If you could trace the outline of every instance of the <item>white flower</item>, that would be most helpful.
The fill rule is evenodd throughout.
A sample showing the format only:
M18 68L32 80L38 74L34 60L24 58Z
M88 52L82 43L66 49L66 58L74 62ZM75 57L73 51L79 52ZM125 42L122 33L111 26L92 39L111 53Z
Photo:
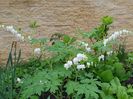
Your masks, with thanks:
M31 36L28 36L28 40L32 40Z
M90 62L87 62L87 66L88 68L92 65L91 64Z
M72 65L72 61L68 61L67 63L68 65Z
M10 32L15 29L14 28L13 26L12 26L6 26L6 30Z
M107 54L108 56L112 54L113 52L114 51L111 51L107 52Z
M76 56L73 60L73 63L77 65L79 61L77 57Z
M24 41L24 36L21 36L21 40Z
M39 48L35 48L34 50L34 54L37 56L39 56L41 53L41 49Z
M24 41L24 36L21 35L21 34L16 31L18 30L14 30L16 29L12 26L6 26L5 29L9 32L10 32L16 37L18 41Z
M64 64L64 66L66 69L67 71L69 67L70 69L70 65L66 64Z
M108 39L104 39L103 43L104 45L105 47L108 41Z
M88 45L88 43L85 43L84 46L87 47Z
M1 25L2 28L6 27L4 26L6 25Z
M4 25L0 25L0 28L4 28L5 26Z
M122 32L128 33L130 31L123 29Z
M15 35L18 33L15 29L12 29L11 32L14 36Z
M119 31L120 36L123 32L124 31Z
M20 39L22 35L21 34L17 34L15 35L17 39Z
M89 46L88 45L88 43L82 42L80 42L81 45L85 47Z
M83 64L79 65L77 65L77 68L78 70L83 69L81 70L85 69L85 65Z
M104 55L102 55L98 57L98 60L101 61L101 60L104 61Z
M17 82L20 82L22 80L19 78L17 78Z
M18 41L24 41L24 36L21 35L21 34L17 34L15 35Z
M23 83L20 78L17 78L17 82L19 83Z
M79 61L83 60L86 60L87 58L87 56L83 54L79 53L78 52L77 57Z
M113 40L114 40L123 34L127 34L132 32L127 30L124 29L124 30L114 32L111 36L106 39L103 40L104 47L105 46L106 46L107 43Z
M91 52L92 51L90 47L86 47L86 51L89 52Z
M93 62L87 62L87 64L88 68L93 65Z
M72 61L68 61L65 65L64 63L64 67L68 70L68 68L70 68L72 64Z
M93 62L91 62L91 65L93 65Z

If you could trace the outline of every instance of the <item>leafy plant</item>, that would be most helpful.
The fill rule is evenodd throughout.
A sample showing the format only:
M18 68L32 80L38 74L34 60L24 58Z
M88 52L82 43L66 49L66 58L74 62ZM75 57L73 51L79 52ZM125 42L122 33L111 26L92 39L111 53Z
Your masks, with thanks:
M112 35L108 37L108 33L109 27L113 21L112 17L106 16L101 19L101 24L95 28L90 32L84 32L82 33L84 37L87 37L87 40L84 42L77 40L77 37L72 37L68 35L64 34L58 33L53 34L50 38L33 38L33 33L36 33L35 29L39 26L36 21L32 22L30 26L32 30L32 37L28 36L29 43L33 46L38 46L34 50L34 58L33 56L28 60L26 62L22 61L20 63L21 49L18 54L17 56L16 41L12 46L7 63L7 67L5 69L1 69L0 74L0 98L11 99L54 99L133 99L133 90L132 86L127 85L126 81L132 80L132 67L133 63L132 60L133 54L125 51L124 44L119 45L113 45L116 43L114 39L115 39L124 32L127 33L130 31L124 30L117 32L113 33ZM13 27L9 26L8 28L11 28L11 31L15 31ZM16 77L19 77L18 81L16 81ZM36 56L36 52L39 56L41 57ZM126 84L127 86L123 85Z
M92 99L99 99L99 95L98 95L100 92L99 88L97 87L100 86L101 83L98 81L96 80L98 79L93 79L93 76L89 74L87 74L85 78L84 76L83 79L78 78L81 80L73 81L71 80L67 82L66 86L64 87L66 87L66 91L68 94L70 96L77 99L82 99L80 98L89 99L87 98Z
M62 61L62 62L66 60L66 58L67 58L74 55L78 52L78 49L75 48L75 46L68 44L65 43L61 41L56 41L54 45L48 47L47 50L50 52L54 53L54 55L52 59L50 59L54 62Z
M17 53L17 43L15 42L13 42L11 48L8 58L8 60L5 68L3 69L1 69L0 74L0 90L1 88L0 93L0 98L3 99L11 99L16 98L17 94L16 93L15 87L16 89L16 67L18 64L20 60L21 52L21 50L19 50L18 56ZM13 57L14 55L14 59Z
M103 99L107 99L105 98L109 97L109 99L132 99L133 97L133 96L129 94L133 92L133 89L129 88L129 89L124 86L122 86L118 78L114 78L110 83L104 83L102 84L102 88L103 92L101 94L101 98Z
M32 21L29 26L31 27L29 28L33 28L33 29L38 27L40 25L37 25L37 21Z
M64 78L65 79L64 77L66 77L70 75L72 73L68 71L67 71L63 68L64 69L52 70L47 70L39 71L36 73L35 74L33 77L25 77L25 80L24 78L23 82L22 86L21 86L23 90L22 93L22 99L28 98L36 95L37 96L39 97L42 93L43 92L49 92L56 97L61 97L60 94L60 93L63 94L60 91L60 89L63 90L60 88L63 83ZM63 71L60 71L61 70Z
M95 28L90 32L86 32L82 34L86 37L89 37L91 39L96 39L94 40L99 41L105 39L103 38L107 36L107 32L109 29L109 25L112 24L113 20L112 17L108 16L104 16L106 17L103 17L101 21L102 21L101 25L99 27Z

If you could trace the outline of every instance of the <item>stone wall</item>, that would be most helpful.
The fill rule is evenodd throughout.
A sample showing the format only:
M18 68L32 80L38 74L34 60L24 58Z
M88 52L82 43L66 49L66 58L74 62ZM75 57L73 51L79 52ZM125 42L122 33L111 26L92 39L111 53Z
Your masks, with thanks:
M59 32L64 33L68 33L72 35L75 33L76 28L81 28L86 31L88 31L97 25L100 20L101 16L109 15L113 17L115 22L112 24L110 33L116 30L125 29L132 30L133 32L133 0L0 0L0 23L7 25L14 25L14 26L22 28L25 32L25 33L29 32L29 28L27 28L30 22L34 20L38 22L39 26L38 31L39 32L41 36L48 36L52 34L53 33ZM11 42L14 38L11 34L0 29L0 60L4 60L7 56L8 51L11 44ZM133 42L132 37L129 37L128 42L128 49L133 49ZM27 45L23 44L22 45L23 48L27 47ZM23 49L28 53L28 48L27 50Z

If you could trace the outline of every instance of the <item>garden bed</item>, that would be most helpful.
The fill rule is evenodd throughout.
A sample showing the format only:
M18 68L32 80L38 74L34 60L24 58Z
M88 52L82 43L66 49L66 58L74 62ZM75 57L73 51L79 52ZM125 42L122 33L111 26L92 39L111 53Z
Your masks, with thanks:
M6 26L2 25L1 27L7 31L12 33L17 39L12 44L7 62L6 67L1 69L0 74L0 99L133 99L133 90L132 85L133 81L132 77L133 71L133 53L131 50L130 52L125 50L125 36L129 35L132 36L133 32L124 29L124 30L117 31L109 35L108 32L113 21L112 17L106 16L101 19L101 24L89 32L79 31L79 34L73 37L65 34L55 33L49 38L35 38L34 36L36 33L36 29L38 26L36 22L33 22L30 26L33 31L32 31L31 35L25 36L22 34L22 30L16 28L12 26ZM31 57L26 61L21 60L21 53L22 55L21 49L17 49L17 42L26 42L33 46L33 51ZM78 36L83 39L78 40Z

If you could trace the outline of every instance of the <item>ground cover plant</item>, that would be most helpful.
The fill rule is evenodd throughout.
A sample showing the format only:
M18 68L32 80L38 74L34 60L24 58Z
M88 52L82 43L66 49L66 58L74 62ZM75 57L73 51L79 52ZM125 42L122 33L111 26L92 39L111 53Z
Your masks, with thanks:
M101 19L101 24L89 32L79 31L79 36L83 36L83 41L78 39L78 37L72 37L68 35L64 34L57 33L53 34L50 38L35 38L33 34L36 34L36 29L38 26L37 22L32 22L30 25L32 31L31 35L24 35L22 30L15 28L12 26L7 26L1 25L1 27L10 32L16 37L18 42L26 42L31 44L31 46L38 45L37 49L33 47L33 56L28 60L26 62L21 60L21 49L17 53L16 42L14 42L11 48L8 59L6 68L1 69L0 81L0 88L2 89L0 92L0 98L3 99L133 99L133 90L132 86L133 82L133 52L126 51L125 46L125 40L120 40L126 35L132 35L133 32L124 29L124 30L117 31L109 35L108 32L110 26L113 22L112 17L106 16Z

